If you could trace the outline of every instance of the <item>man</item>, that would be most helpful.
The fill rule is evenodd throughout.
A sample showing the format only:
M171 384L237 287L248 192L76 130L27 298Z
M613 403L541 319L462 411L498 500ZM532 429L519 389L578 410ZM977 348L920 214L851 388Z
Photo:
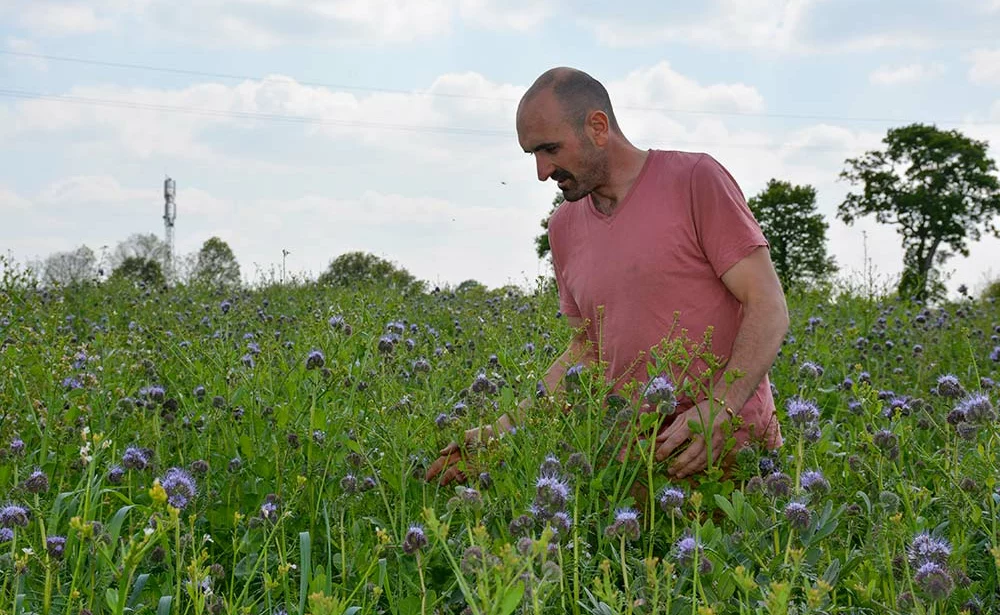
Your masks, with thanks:
M605 87L584 72L557 67L542 74L520 100L516 122L520 147L535 157L538 180L555 179L566 200L550 218L548 230L562 314L578 333L542 379L548 393L558 392L568 368L578 363L606 362L608 382L644 381L650 353L674 332L686 331L686 338L700 342L711 328L711 353L725 361L725 368L712 376L711 395L679 400L677 413L656 436L656 459L662 461L688 444L669 465L668 473L677 480L699 473L709 465L703 436L690 433L689 420L705 423L712 417L713 462L718 460L725 438L724 423L740 418L735 434L738 448L755 438L771 449L782 444L768 374L789 325L784 293L769 257L769 248L735 181L722 166L709 155L635 148L620 131ZM442 473L443 483L466 478L456 465L463 451L452 442L426 472L428 481ZM521 420L529 405L523 401L514 420L505 413L495 424L466 431L466 445L492 438ZM708 365L696 360L694 378ZM724 371L739 375L727 386Z

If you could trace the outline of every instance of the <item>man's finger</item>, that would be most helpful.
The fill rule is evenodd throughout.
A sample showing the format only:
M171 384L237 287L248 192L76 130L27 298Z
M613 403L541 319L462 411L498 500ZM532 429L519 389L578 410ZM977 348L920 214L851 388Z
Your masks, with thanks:
M676 475L679 478L683 477L691 467L697 465L699 459L703 459L705 455L704 438L698 437L692 443L674 462L668 470L668 473Z
M433 480L441 471L457 462L461 457L460 451L455 451L447 455L443 455L433 462L429 468L425 476L426 480L429 481Z
M446 486L453 482L461 484L466 482L467 478L463 472L456 466L452 466L446 471L442 477L442 484Z
M661 441L658 439L657 460L661 461L667 457L678 447L684 442L688 440L691 436L690 430L685 426L676 430Z

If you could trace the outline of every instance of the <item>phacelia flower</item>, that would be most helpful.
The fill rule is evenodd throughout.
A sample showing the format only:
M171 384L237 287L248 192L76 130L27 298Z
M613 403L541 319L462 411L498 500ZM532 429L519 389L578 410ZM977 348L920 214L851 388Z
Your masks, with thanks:
M961 409L967 421L972 423L983 424L996 420L997 416L991 401L988 396L980 393L972 393L966 397L958 404L957 408Z
M937 381L936 391L938 395L950 398L956 398L964 395L964 390L960 382L956 376L952 374L946 374L939 377Z
M194 479L183 469L176 467L171 467L160 480L161 485L167 493L168 499L168 504L179 509L184 509L196 495L197 491Z
M819 470L804 471L800 478L801 488L807 492L816 493L824 493L830 490L830 484Z
M954 586L953 580L950 574L940 565L934 562L928 562L919 567L914 577L914 579L920 588L930 597L935 600L941 600L947 597L951 592Z
M323 353L319 350L313 349L308 355L306 361L306 369L309 370L320 368L325 365L325 358Z
M65 548L66 538L62 536L50 536L46 538L46 549L50 557L54 559L60 559L63 557Z
M422 526L418 524L415 524L410 526L404 538L402 545L402 550L408 555L412 555L428 544L428 542Z
M791 527L801 531L808 527L811 519L811 513L806 506L798 502L789 502L784 509L784 514Z
M659 375L650 380L644 395L647 402L655 406L662 412L668 415L672 414L676 408L677 404L675 393L675 388L668 378L663 375Z
M49 490L49 480L46 474L41 469L36 469L23 483L25 489L30 493L43 493Z
M0 527L5 527L9 528L18 527L26 527L30 519L30 511L25 507L15 504L7 504L0 507Z
M125 451L122 458L122 466L128 470L144 470L150 465L152 452L151 450L132 446L128 446Z
M638 540L640 533L640 528L638 520L638 512L633 509L625 508L616 511L614 523L606 528L605 534L610 537L624 537L628 540Z
M788 401L786 406L788 419L795 425L800 427L804 427L812 425L819 419L820 413L818 407L812 402L803 400L799 398L793 398Z
M921 532L914 537L907 551L907 553L911 566L916 567L928 562L933 562L942 566L947 565L948 559L951 553L951 547L947 540L933 537L926 532Z

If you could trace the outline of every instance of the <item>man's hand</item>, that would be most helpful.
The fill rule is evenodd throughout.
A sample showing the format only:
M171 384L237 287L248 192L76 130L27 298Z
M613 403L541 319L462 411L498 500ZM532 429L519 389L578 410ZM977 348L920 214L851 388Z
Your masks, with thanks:
M463 446L453 441L441 450L439 458L434 461L426 472L425 479L431 481L440 474L444 472L440 480L442 485L447 485L453 482L466 483L467 477L456 465L463 458L463 452L470 452L487 444L504 433L513 430L513 424L505 413L500 417L496 423L470 429L465 432ZM526 400L518 404L522 416L530 401Z
M692 421L704 425L706 433L709 427L710 412L714 410L716 414L711 425L713 462L718 460L722 452L723 445L727 437L724 427L731 419L729 414L718 403L706 399L677 417L656 439L657 447L655 457L657 461L662 461L671 455L677 448L690 439L691 443L674 461L668 469L668 474L676 478L683 478L702 471L707 467L707 452L703 435L695 434L693 438L687 422Z

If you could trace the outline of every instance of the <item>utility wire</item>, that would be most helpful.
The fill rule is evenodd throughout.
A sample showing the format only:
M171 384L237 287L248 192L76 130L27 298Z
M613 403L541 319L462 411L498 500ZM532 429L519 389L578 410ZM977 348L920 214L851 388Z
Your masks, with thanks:
M618 108L638 111L717 116L730 116L773 119L822 120L844 122L886 123L905 124L927 121L903 118L882 117L844 116L813 114L769 113L765 112L697 110L650 106L623 106ZM152 66L150 65L92 60L77 57L52 55L8 50L0 50L0 54L29 58L75 63L113 68L139 70L222 79L237 80L268 81L267 77ZM300 85L358 91L486 101L517 103L518 99L438 92L369 87L337 83L294 80ZM936 120L936 124L1000 125L1000 122L969 120Z
M196 115L201 116L277 122L311 125L324 125L394 130L422 133L430 133L481 136L497 138L514 139L513 130L486 129L425 125L374 122L359 120L339 120L317 117L284 115L271 113L189 107L79 96L48 94L0 88L0 97L28 100L42 100L56 102L116 108ZM679 147L712 147L757 150L780 150L788 144L764 144L719 142L673 141L673 145ZM804 145L794 148L800 150L833 151L845 151L845 147L814 145Z

